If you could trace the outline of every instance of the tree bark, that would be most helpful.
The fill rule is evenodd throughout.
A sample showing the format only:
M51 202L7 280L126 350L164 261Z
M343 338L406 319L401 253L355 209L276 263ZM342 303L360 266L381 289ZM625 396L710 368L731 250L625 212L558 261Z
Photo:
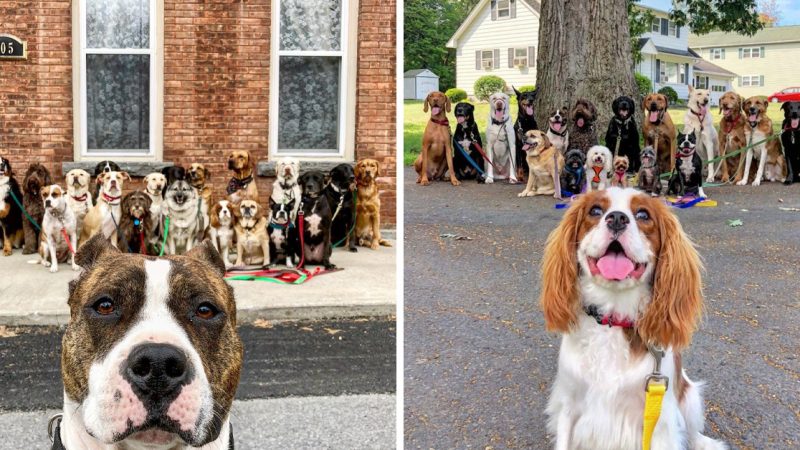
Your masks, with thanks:
M587 98L597 107L598 119L594 126L601 140L612 116L611 104L615 98L621 95L628 95L638 102L640 98L635 82L630 44L626 0L541 0L537 83L536 114L538 123L546 124L549 112L556 107L567 106L571 109L578 98Z

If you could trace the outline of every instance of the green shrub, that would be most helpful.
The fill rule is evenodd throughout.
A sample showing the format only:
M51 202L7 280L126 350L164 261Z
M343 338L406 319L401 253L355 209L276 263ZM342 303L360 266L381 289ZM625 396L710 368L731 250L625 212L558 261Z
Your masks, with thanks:
M534 85L524 85L516 89L521 93L534 91L536 90L536 86Z
M678 100L679 100L677 92L671 87L667 86L665 86L658 90L658 93L663 95L666 96L670 103L677 104Z
M504 91L505 87L505 81L500 77L493 75L487 75L482 77L481 77L475 82L474 87L475 96L480 100L487 101L492 94Z
M454 104L461 101L465 100L467 98L467 94L465 90L457 88L452 88L447 90L445 94L450 100Z
M642 99L651 92L652 88L652 81L646 76L635 72L635 80L639 91L639 95Z

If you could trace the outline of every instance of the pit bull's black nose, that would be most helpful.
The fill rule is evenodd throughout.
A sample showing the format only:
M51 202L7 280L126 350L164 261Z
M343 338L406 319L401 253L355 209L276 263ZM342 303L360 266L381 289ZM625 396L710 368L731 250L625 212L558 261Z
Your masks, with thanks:
M50 207L51 205L51 199L50 201L49 199L45 201L45 207Z
M629 222L628 216L625 213L617 211L611 211L606 217L606 222L609 229L614 232L618 233L624 231L627 226Z
M161 398L168 396L176 391L189 381L191 373L186 355L176 347L166 344L143 344L134 348L127 360L126 377L133 386L138 389L139 394Z

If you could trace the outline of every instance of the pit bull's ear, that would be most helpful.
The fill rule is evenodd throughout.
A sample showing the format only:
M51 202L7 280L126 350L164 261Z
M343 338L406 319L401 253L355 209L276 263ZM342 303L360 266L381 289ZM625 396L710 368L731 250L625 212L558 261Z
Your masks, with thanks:
M121 177L125 180L131 180L131 179L130 175L126 172L122 171L124 172L120 172Z
M212 269L221 276L225 274L225 265L222 258L219 253L214 247L209 239L205 239L200 245L194 247L184 255L187 257L208 263Z
M75 260L78 265L84 269L87 270L94 266L103 256L120 253L120 251L110 243L109 239L105 237L101 232L91 238L78 249Z
M428 112L429 108L429 102L431 93L430 95L429 93L424 102L424 106L423 110L426 114Z

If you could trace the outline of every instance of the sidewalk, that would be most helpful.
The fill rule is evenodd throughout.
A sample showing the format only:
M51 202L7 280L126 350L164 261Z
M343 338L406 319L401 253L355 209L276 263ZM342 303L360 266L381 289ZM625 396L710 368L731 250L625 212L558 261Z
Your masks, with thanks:
M230 281L235 291L238 310L238 321L243 324L260 318L271 320L315 319L319 318L388 315L395 315L396 297L396 247L374 250L359 247L358 253L351 253L345 249L335 249L331 261L344 270L316 277L302 285L281 285L274 283L254 281ZM76 276L68 264L60 264L58 273L52 274L41 265L27 264L28 260L38 259L38 255L22 255L20 249L15 249L14 255L0 258L0 325L64 325L68 322L69 312L67 305L67 283Z

